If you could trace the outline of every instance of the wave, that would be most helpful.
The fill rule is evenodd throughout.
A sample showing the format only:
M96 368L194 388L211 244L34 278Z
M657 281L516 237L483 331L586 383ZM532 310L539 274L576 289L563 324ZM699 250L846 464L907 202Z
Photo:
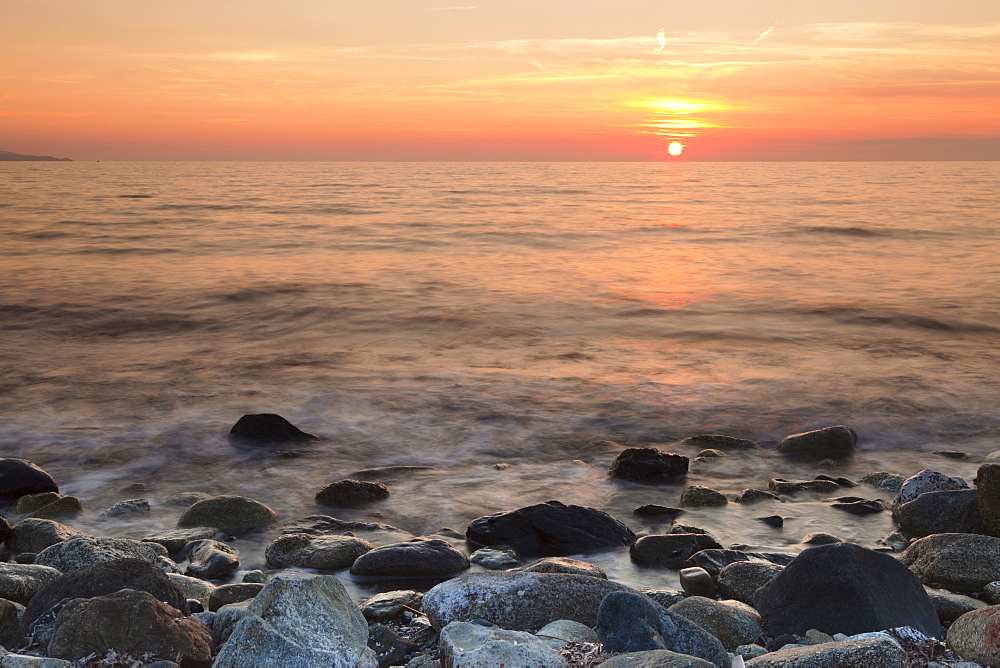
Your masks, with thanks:
M881 230L856 226L850 227L824 226L810 226L796 230L800 233L807 234L823 234L856 237L884 237L893 236L893 232L886 230Z

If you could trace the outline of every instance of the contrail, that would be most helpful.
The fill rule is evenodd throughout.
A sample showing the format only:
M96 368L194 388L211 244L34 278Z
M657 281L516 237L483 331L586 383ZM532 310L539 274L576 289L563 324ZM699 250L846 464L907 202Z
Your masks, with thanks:
M758 43L770 34L775 30L775 26L772 25L758 36L751 45L752 46Z

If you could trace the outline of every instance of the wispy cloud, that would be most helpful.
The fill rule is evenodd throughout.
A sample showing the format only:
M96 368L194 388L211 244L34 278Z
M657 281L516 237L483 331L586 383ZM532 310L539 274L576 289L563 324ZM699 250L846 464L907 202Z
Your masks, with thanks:
M476 6L446 6L444 7L429 8L428 11L462 11L475 10L479 8Z

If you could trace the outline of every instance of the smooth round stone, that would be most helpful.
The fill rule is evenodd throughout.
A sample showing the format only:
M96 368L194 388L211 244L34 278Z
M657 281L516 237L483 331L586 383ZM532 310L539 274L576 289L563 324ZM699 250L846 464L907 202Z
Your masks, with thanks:
M277 514L264 504L246 497L231 495L223 495L214 497L195 503L184 512L178 522L178 527L202 527L206 526L237 530L264 527L275 523L278 519Z
M563 574L583 575L598 578L607 579L607 575L599 566L585 561L562 557L545 557L516 570L520 572Z
M504 570L519 567L521 564L516 552L514 549L508 546L493 546L491 547L481 548L473 553L470 558L471 563L481 566L490 570Z
M209 600L209 610L216 613L222 606L252 599L264 588L264 584L248 583L239 583L220 586L214 589L211 594Z
M353 575L368 576L425 577L448 575L469 568L470 563L466 555L459 551L443 540L424 540L419 539L405 543L399 543L374 549L359 557L350 568Z
M680 584L685 593L692 596L714 597L716 588L715 583L712 577L705 569L698 567L683 568L679 572L679 576Z
M813 532L804 537L801 542L813 546L817 546L843 542L841 539L828 533L822 532Z
M266 575L264 571L260 570L252 570L245 573L242 580L245 583L266 583Z
M388 592L377 594L361 604L360 609L365 619L371 622L386 622L394 620L401 616L407 608L419 610L424 595L414 590L397 590Z
M268 565L274 568L282 568L291 566L329 570L337 570L350 567L361 556L373 549L373 545L368 541L357 537L336 535L318 536L302 533L281 535L266 548L265 555Z
M822 429L790 435L781 440L777 446L778 452L785 454L818 457L846 457L854 452L857 441L857 434L849 426L839 425Z
M327 485L317 493L315 498L316 502L323 505L345 507L355 507L386 499L390 496L390 490L385 484L378 482L364 481L345 479Z
M728 505L728 500L725 495L717 491L704 486L694 485L685 489L681 496L680 502L682 506L689 507L718 507Z
M58 486L55 480L47 473L32 462L17 458L0 458L0 498L13 499L29 494L34 494L48 492L58 492Z

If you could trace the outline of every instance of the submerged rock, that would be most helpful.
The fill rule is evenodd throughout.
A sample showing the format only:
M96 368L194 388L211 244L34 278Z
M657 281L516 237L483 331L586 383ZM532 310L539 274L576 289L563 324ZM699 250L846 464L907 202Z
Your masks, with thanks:
M669 453L653 448L642 448L630 447L621 451L611 466L608 473L609 477L650 483L671 481L687 474L689 465L688 457L673 453Z
M221 495L195 503L184 512L178 522L178 527L215 527L234 530L243 530L268 526L276 522L278 517L274 511L262 503L246 497L231 495Z
M636 515L646 517L662 517L668 519L672 519L684 513L684 509L675 508L654 504L647 504L636 508L632 512Z
M142 542L150 542L159 544L166 548L170 553L176 553L181 551L189 542L206 539L214 539L219 533L218 529L211 527L190 527L192 528L179 529L165 532L151 536L142 539Z
M282 526L281 530L282 534L299 533L306 533L314 535L348 535L364 539L376 546L398 543L416 537L406 531L387 524L371 522L347 521L324 515L311 515Z
M780 478L776 478L769 481L769 489L776 494L791 495L802 493L834 494L841 490L841 486L834 481L824 480L803 480L791 481Z
M315 499L317 503L330 506L351 507L356 507L388 498L391 494L389 489L384 483L345 479L327 485L317 493Z
M861 477L860 482L880 490L893 493L898 493L905 480L904 476L888 472L874 472Z
M150 513L151 508L148 500L139 498L122 501L102 512L99 519L106 519L124 517L133 517L147 515Z
M717 434L699 434L684 439L679 443L692 447L725 450L741 450L757 448L759 444L752 440L725 435Z
M775 494L771 492L750 488L746 488L737 494L734 500L736 504L747 505L769 500L778 501L779 497Z
M850 427L842 425L795 434L786 437L778 443L777 448L780 453L792 455L802 455L816 457L831 457L836 458L848 456L854 452L857 441L857 435Z
M296 427L280 415L267 413L260 414L248 414L243 416L234 424L229 433L228 439L231 444L255 447L305 443L320 440L316 436L304 432Z
M0 458L0 498L7 499L15 499L24 495L59 491L56 481L45 471L30 461L16 458Z

